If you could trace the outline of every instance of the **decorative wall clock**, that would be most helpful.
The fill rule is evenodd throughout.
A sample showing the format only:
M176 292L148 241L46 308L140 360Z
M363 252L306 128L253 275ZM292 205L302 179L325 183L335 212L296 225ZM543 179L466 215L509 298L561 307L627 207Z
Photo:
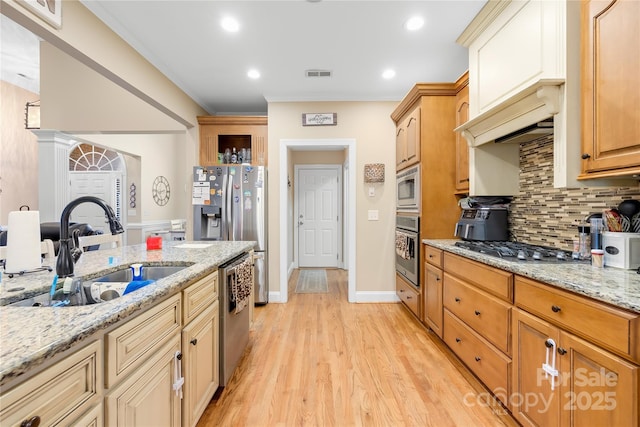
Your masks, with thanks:
M153 197L156 204L160 206L164 206L168 203L170 196L170 186L168 180L163 176L157 176L153 182L152 191Z

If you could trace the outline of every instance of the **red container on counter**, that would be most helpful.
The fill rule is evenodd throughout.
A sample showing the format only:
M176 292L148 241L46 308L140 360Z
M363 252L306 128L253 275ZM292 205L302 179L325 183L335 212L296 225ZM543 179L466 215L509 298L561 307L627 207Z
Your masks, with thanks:
M153 250L162 249L162 237L160 236L149 236L146 240L146 244L147 250Z

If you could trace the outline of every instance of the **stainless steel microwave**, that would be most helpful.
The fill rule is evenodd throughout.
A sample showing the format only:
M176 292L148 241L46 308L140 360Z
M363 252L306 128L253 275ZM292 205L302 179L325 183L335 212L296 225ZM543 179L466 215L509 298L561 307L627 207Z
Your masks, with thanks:
M419 212L420 204L420 196L421 192L420 187L420 166L418 165L401 171L396 174L396 210L402 212Z

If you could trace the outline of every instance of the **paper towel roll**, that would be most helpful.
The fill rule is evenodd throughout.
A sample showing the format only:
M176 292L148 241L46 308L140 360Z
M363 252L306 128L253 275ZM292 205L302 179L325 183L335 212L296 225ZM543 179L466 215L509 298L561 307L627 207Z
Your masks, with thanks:
M37 269L42 266L41 262L40 225L39 211L11 211L8 216L7 253L5 265L5 271L8 273L17 273Z

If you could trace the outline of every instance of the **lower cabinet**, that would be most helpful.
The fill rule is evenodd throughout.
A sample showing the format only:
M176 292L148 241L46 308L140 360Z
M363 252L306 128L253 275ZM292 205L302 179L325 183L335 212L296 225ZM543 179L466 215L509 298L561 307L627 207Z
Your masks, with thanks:
M95 418L100 421L96 425L102 425L101 418L102 406L101 402L102 392L102 347L100 341L95 341L35 376L28 381L0 395L0 425L5 426L52 425L67 426L90 425L91 413L97 413Z
M183 364L183 372L185 380L183 403L183 427L190 427L195 426L219 386L219 301L215 302L184 328L182 334Z
M396 273L396 293L400 299L405 305L416 317L420 318L420 294L419 290L404 279L400 275Z
M106 425L123 427L138 426L156 426L177 427L181 426L181 390L174 391L174 386L178 369L181 342L179 333L175 333L163 347L149 357L147 361L107 394L105 401L105 407Z
M514 359L512 404L514 417L524 425L531 426L639 426L638 405L639 367L520 309L515 309L514 314Z

